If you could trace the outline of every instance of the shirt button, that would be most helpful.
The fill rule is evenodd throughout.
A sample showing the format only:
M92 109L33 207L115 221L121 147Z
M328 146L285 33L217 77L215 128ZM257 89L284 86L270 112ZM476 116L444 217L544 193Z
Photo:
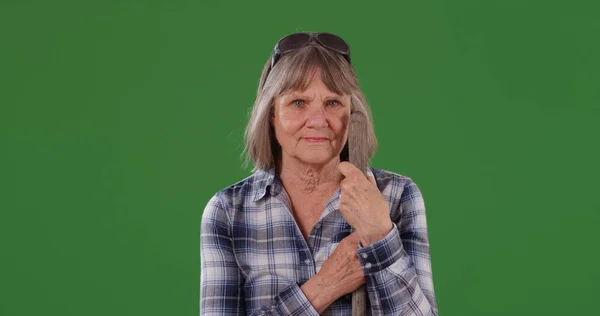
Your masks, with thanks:
M368 256L368 254L367 253L363 253L362 256L365 260Z
M368 269L370 269L372 266L372 264L370 263L366 263L365 267Z
M306 262L304 263L308 265L312 262L311 261L310 259L307 259L303 262Z

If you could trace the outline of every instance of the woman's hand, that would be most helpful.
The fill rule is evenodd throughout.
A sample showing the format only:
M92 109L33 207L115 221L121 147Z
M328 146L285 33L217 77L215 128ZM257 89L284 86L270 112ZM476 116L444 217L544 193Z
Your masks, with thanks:
M358 235L356 232L351 234L342 240L332 254L322 265L318 273L304 284L301 288L307 298L320 315L328 306L340 297L356 290L365 282L364 274L361 265L357 256L358 244Z
M340 182L341 190L341 194L339 204L339 208L346 221L358 232L362 245L366 246L386 236L393 229L393 224L389 216L389 206L378 189L374 177L366 176L362 172L351 163L343 161L338 166L338 170L346 177Z

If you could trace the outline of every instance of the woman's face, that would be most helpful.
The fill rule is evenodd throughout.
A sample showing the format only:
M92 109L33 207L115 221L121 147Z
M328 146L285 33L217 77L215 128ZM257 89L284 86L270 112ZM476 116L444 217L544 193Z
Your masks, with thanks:
M323 165L338 157L347 141L347 130L351 107L351 98L348 94L343 96L332 93L321 80L320 70L316 70L311 78L309 85L305 91L295 91L276 97L274 111L272 119L277 139L282 149L282 159L287 160L291 158L306 164L317 165Z

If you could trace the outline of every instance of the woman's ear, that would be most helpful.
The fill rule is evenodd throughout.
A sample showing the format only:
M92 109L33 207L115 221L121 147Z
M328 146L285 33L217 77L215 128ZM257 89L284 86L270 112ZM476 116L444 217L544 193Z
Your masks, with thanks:
M275 98L271 103L270 109L269 120L272 122L274 120L275 116L275 109L276 105Z
M274 128L275 113L273 107L270 112L269 119L268 118L269 122L269 125Z

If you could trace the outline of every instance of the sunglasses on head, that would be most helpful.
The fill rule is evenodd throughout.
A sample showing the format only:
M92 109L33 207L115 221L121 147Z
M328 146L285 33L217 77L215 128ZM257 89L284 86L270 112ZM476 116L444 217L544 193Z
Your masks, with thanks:
M271 70L275 65L281 56L281 55L299 48L306 46L312 42L315 41L324 47L340 54L351 64L349 45L340 37L330 33L310 32L312 33L300 32L291 34L280 39L275 46L271 60Z

